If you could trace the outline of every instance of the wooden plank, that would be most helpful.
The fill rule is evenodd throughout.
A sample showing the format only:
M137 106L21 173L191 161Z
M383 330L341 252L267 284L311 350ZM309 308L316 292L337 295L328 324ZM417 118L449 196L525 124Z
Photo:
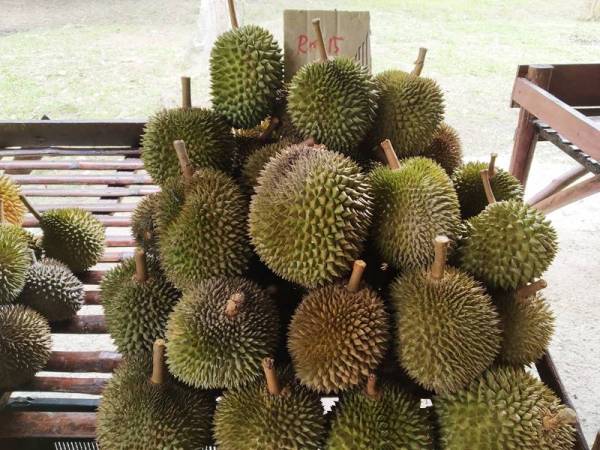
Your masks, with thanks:
M134 250L111 251L108 251L104 253L99 262L101 263L118 262L128 258L132 258L134 255Z
M131 216L95 216L105 227L129 227L131 224ZM23 222L23 227L38 227L39 223L33 216L27 215Z
M136 175L131 175L42 175L15 175L10 177L14 182L20 185L110 185L153 184L151 177L145 174Z
M600 192L600 174L580 182L574 185L547 197L532 205L532 206L545 214L548 214L570 204L587 197Z
M96 413L74 412L5 412L0 414L0 438L54 438L58 439L73 438L95 438Z
M38 212L44 212L50 210L76 207L87 211L99 213L124 212L131 212L135 210L137 203L119 203L101 202L99 203L84 204L76 203L67 203L45 204L41 205L35 204L34 205Z
M52 323L51 326L52 333L59 334L100 334L107 333L106 321L104 315L78 315L68 321Z
M85 284L99 284L103 278L105 273L106 273L106 270L88 270L78 278Z
M23 187L21 190L23 194L28 197L88 197L92 198L97 197L116 197L139 196L145 196L157 192L161 189L156 186L135 186L128 188L117 187L109 188L103 188L99 189L95 188L84 189L78 188L71 188L67 189L63 188L56 189Z
M84 372L107 373L113 372L118 366L122 359L121 355L117 352L101 351L82 352L78 351L53 351L47 364L44 370L48 371L63 372Z
M110 378L82 377L78 378L74 377L37 376L36 376L32 381L23 386L19 386L18 391L29 392L50 392L73 393L96 395L100 395Z
M54 147L50 148L32 148L0 149L3 157L22 157L61 156L78 156L111 157L111 158L124 156L139 157L141 154L141 148L135 148L124 147L116 148L87 147Z
M86 291L85 294L84 300L84 304L89 305L100 305L101 303L101 296L99 291Z
M534 204L555 193L565 188L589 172L585 167L578 166L571 169L555 179L545 187L529 198L528 197L527 203Z
M25 170L29 171L34 170L139 170L143 169L143 162L138 158L131 158L118 161L89 161L67 160L51 160L25 161L21 160L7 161L0 161L0 169L9 171L18 170Z
M138 147L146 121L120 121L116 122L92 121L73 121L37 120L20 122L0 121L0 147L38 147L61 146L119 146Z
M133 238L129 236L108 236L104 246L108 247L135 247L137 244Z

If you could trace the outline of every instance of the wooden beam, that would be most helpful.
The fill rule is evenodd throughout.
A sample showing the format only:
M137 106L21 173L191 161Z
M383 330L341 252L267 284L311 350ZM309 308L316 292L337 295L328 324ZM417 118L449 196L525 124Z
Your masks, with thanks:
M92 351L88 352L72 351L53 351L47 364L44 369L45 371L64 372L84 372L107 373L113 372L118 366L122 359L121 355L117 352L103 351Z
M74 412L5 412L0 414L0 438L53 438L57 439L74 438L95 438L96 413Z
M585 180L545 198L534 204L532 206L545 214L548 214L561 208L589 196L600 192L600 175L595 176Z
M585 167L577 166L568 171L556 178L549 184L528 199L526 203L534 204L555 193L565 188L589 172Z
M25 170L29 171L34 170L139 170L143 169L143 162L136 157L131 159L127 159L115 161L89 161L67 160L39 160L35 161L25 160L0 161L0 170L14 171L15 170Z
M144 174L136 175L131 175L17 175L11 176L12 181L20 185L72 185L76 184L81 185L120 185L143 184L148 185L153 184L151 177Z
M52 323L51 326L52 333L65 334L102 334L107 332L105 316L103 315L77 315L72 319L67 321Z
M100 395L110 378L82 377L78 378L74 377L37 376L36 376L32 381L23 386L19 386L18 392L50 392L73 393L95 395Z

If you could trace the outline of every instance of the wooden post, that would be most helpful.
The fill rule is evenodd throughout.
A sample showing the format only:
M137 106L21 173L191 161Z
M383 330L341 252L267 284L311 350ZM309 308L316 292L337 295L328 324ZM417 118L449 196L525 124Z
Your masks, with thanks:
M396 154L394 150L390 140L387 139L380 143L380 145L384 152L385 157L388 165L392 170L397 170L400 168L400 164Z
M156 384L161 384L165 382L167 371L165 365L164 357L165 349L165 341L162 339L157 339L153 345L153 363L152 374L150 379L151 383Z
M448 246L449 244L449 238L443 235L439 235L434 238L434 250L435 254L434 261L431 268L431 278L435 280L439 280L443 277L446 263Z
M319 51L320 59L321 62L327 62L328 58L320 24L320 19L315 17L312 21L316 36L316 41L317 47Z
M366 267L366 263L361 260L356 260L354 263L352 272L348 283L346 287L349 292L353 293L359 291L361 281L364 271Z
M551 195L532 205L536 209L545 214L548 214L574 202L594 194L600 192L600 174L599 174L578 183L568 188Z
M491 185L490 179L490 175L488 169L485 169L480 171L480 175L482 180L483 185L488 204L491 204L496 202L494 194Z
M415 62L414 63L415 65L413 70L410 74L418 77L421 73L424 65L426 53L427 53L427 49L422 47L419 50L418 56Z
M182 109L191 109L192 105L191 100L191 81L190 77L184 76L181 77L182 93Z
M136 248L134 256L135 264L135 272L134 279L139 283L143 283L148 279L147 270L147 264L144 250L140 248Z
M537 134L534 126L532 122L534 118L531 114L521 108L519 115L515 136L509 171L513 175L525 186L526 184L537 140ZM533 65L529 66L526 78L533 83L544 89L548 90L552 74L553 66L549 65Z
M177 140L173 142L173 143L179 162L182 171L183 177L186 182L190 181L193 175L193 170L191 162L189 158L185 144L184 140Z
M232 29L236 29L239 28L239 25L235 9L235 0L228 0L228 8Z
M281 389L278 378L277 376L273 358L267 358L269 357L263 359L262 364L266 380L267 388L271 395L280 395Z
M524 300L534 295L539 291L547 287L547 283L544 279L541 279L519 288L515 291L515 298L518 300Z

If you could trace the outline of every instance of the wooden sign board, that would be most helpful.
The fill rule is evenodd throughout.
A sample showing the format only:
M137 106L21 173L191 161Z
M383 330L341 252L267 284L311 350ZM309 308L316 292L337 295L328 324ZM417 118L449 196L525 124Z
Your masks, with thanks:
M316 45L316 38L312 23L313 19L317 18L321 19L321 27L327 51L330 57L344 56L354 58L371 71L370 32L370 17L369 12L363 11L284 10L284 46L285 68L285 80L289 81L292 77L304 64L314 61L319 57Z

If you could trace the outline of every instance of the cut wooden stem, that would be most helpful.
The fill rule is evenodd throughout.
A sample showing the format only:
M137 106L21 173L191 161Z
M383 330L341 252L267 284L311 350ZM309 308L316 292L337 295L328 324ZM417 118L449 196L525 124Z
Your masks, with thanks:
M490 160L488 166L488 170L490 178L494 177L496 173L495 164L498 154L496 153L491 153L490 156Z
M184 76L181 77L182 93L182 109L191 109L192 105L191 98L191 81L190 77Z
M446 263L448 246L449 246L449 238L443 235L439 235L434 238L434 250L435 254L434 259L431 270L431 277L436 280L443 278Z
M492 204L496 202L493 191L491 185L490 179L490 175L488 169L485 169L480 171L481 178L482 180L485 193L488 203L488 204Z
M515 291L515 297L519 300L523 300L528 298L534 295L539 291L547 287L547 283L544 279L540 279L527 285L522 286Z
M265 375L268 390L270 394L275 395L281 395L281 389L277 375L273 358L267 358L269 357L263 359L262 364Z
M353 265L352 272L348 283L346 287L349 292L353 293L359 290L363 274L366 267L366 263L361 260L356 260Z
M380 143L380 145L384 152L385 158L389 167L393 170L397 170L401 167L397 156L389 139L387 139Z
M241 292L237 292L232 294L227 301L225 308L225 313L227 317L232 318L236 316L240 311L242 307L245 300L245 295Z
M135 264L135 280L139 283L143 283L147 280L148 276L147 271L147 263L144 250L140 248L136 248L134 256Z
M2 198L0 198L0 224L4 224L6 222L5 215L4 206L4 202Z
M164 383L167 374L167 370L165 364L165 360L164 356L165 352L165 341L162 339L157 339L153 345L153 363L152 374L150 380L153 384L160 384Z
M22 202L33 216L40 222L42 218L40 213L33 207L25 196L21 194L19 197Z
M234 30L235 29L239 28L239 25L236 13L235 6L235 0L228 0L228 9L230 18L231 26Z
M556 414L552 416L547 416L543 417L542 422L543 428L546 430L554 430L562 426L566 425L575 424L577 421L577 417L576 413L573 409L569 408L564 408Z
M316 44L319 52L320 62L324 62L328 61L328 57L323 36L320 24L320 19L315 17L312 21L316 36Z
M368 377L365 392L367 396L373 399L377 399L379 398L381 393L380 392L377 386L377 376L372 373L368 375Z
M180 140L173 141L173 143L179 162L184 179L186 182L190 181L193 175L193 170L192 165L190 161L184 141Z
M424 65L426 53L427 53L427 49L422 47L420 48L419 49L418 56L414 64L415 64L414 68L411 74L415 76L420 76L421 73Z
M259 135L258 139L263 141L268 139L275 129L279 126L280 122L279 118L275 116L271 116L267 128Z

